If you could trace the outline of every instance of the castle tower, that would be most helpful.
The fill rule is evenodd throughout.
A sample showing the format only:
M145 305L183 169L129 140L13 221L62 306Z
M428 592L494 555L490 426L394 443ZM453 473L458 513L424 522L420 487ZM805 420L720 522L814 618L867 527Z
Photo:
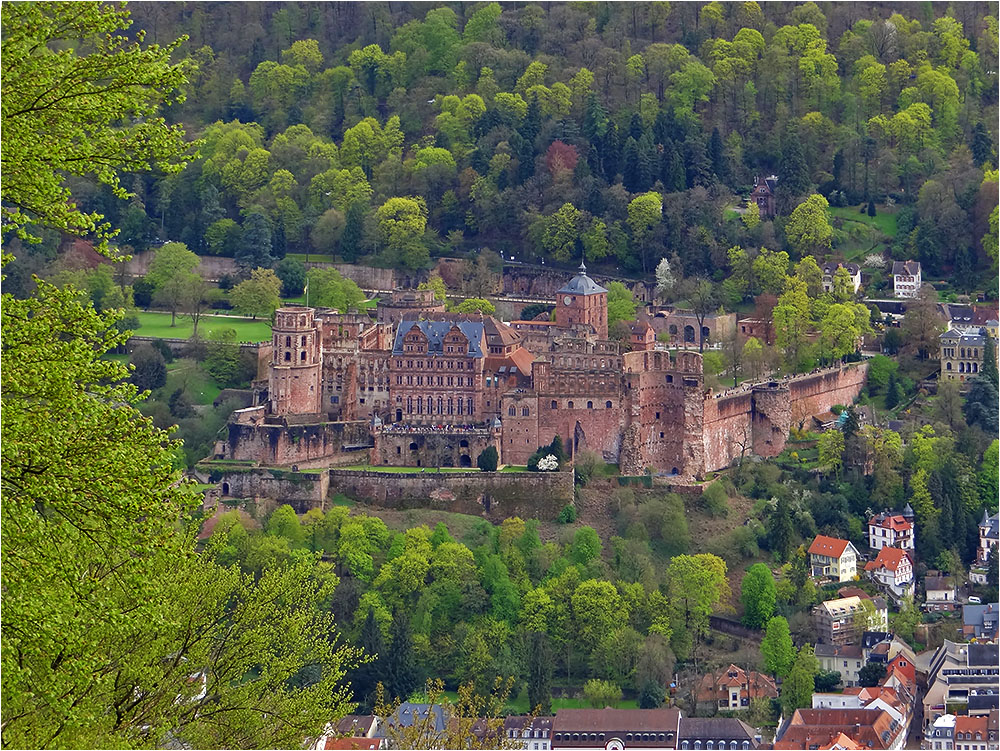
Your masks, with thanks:
M276 311L274 324L272 328L272 360L269 379L269 392L270 412L275 415L296 415L317 414L322 411L322 400L321 377L322 364L319 328L314 318L314 309L303 307L283 307Z
M581 261L578 274L571 279L569 283L557 292L556 307L556 321L559 326L568 328L577 324L590 324L601 339L608 339L607 306L607 290L596 283L587 275L585 263Z

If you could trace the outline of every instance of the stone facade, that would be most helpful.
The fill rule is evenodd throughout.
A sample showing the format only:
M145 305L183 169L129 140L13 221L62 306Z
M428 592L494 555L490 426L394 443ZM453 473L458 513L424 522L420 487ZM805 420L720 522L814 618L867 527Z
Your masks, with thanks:
M392 290L389 296L381 298L377 304L377 322L382 323L397 324L405 317L411 317L415 314L441 313L445 312L445 304L435 299L434 291L430 289L412 289L400 290Z
M479 455L489 446L495 446L500 453L501 431L499 425L494 428L473 428L447 427L439 429L413 427L385 428L377 424L373 429L374 446L371 455L371 464L394 466L431 467L476 467Z

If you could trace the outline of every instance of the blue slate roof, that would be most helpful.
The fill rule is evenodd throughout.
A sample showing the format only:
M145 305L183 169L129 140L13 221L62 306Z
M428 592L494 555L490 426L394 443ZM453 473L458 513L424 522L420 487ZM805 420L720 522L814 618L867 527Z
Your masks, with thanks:
M480 321L455 321L405 320L397 329L393 346L393 355L404 355L404 339L415 324L428 339L428 354L443 354L443 339L451 330L453 326L457 326L469 342L468 356L479 358L483 357L482 346L484 335L484 324Z
M571 279L564 287L558 290L557 294L568 294L589 295L602 293L606 293L607 290L592 280L586 273L586 269L585 264L581 263L578 274Z

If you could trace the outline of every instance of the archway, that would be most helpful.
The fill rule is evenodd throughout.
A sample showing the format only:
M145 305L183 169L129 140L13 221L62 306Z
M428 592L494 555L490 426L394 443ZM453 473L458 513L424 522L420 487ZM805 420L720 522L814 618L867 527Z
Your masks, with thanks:
M695 339L695 331L693 327L689 325L684 326L684 341L688 343L694 343Z
M222 485L222 494L225 495L229 495L230 493L230 486L228 482L223 482Z
M465 453L460 456L460 467L472 467L471 457Z

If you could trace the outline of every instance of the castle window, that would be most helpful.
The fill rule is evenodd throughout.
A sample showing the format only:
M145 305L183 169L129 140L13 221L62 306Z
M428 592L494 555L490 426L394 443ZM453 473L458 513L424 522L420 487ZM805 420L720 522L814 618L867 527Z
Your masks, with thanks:
M472 398L467 398L467 412L470 416L474 414L474 402Z
M437 412L439 415L444 414L443 409L443 401L441 397L438 397L437 402Z
M463 403L461 398L457 399L457 404L458 414L461 415L463 414Z
M414 451L416 451L418 447L416 442L411 442L409 445L409 450Z
M659 420L661 416L660 412L656 412L655 415L655 419Z
M305 353L304 351L300 353L300 361L303 361L303 363L306 359L306 351Z
M588 401L587 404L587 408L589 409L593 409L593 401Z
M568 404L568 408L572 409L573 407L574 409L574 403L573 401L569 401Z
M556 400L552 400L551 403L550 408L554 410L558 408L558 404Z
M291 353L287 351L284 354L284 360L287 362L291 361Z
M953 363L949 362L947 363L946 364L946 370L951 371L952 369L952 364Z
M528 417L530 413L529 408L527 407L523 407L522 410L522 416L524 417Z
M302 336L301 339L301 346L306 346L307 342L307 338L306 336Z
M609 399L609 401L606 401L605 406L607 409L611 409L612 407L612 403Z
M666 383L673 383L673 376L671 375L666 375L665 379L666 381Z
M285 339L285 346L291 346L291 338L290 336L286 336Z
M448 400L447 411L448 415L452 415L454 413L453 408L453 401L450 397Z
M516 408L512 406L508 408L508 415L512 417L516 415Z

